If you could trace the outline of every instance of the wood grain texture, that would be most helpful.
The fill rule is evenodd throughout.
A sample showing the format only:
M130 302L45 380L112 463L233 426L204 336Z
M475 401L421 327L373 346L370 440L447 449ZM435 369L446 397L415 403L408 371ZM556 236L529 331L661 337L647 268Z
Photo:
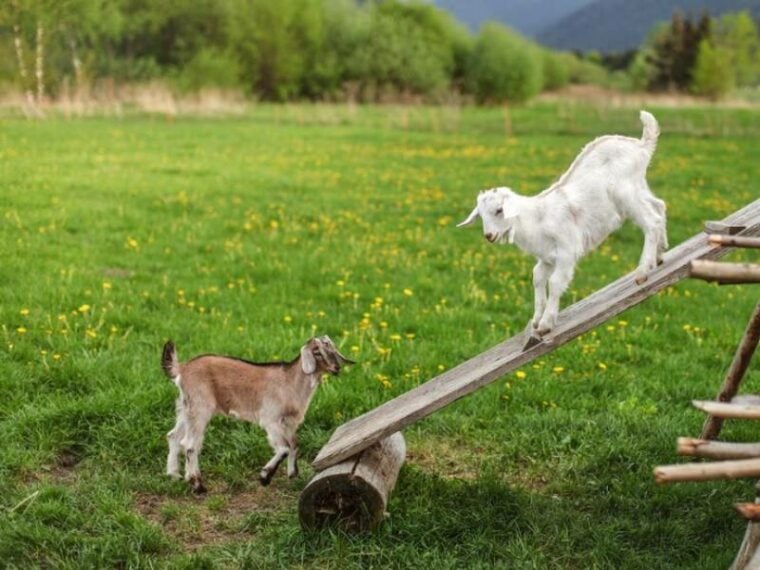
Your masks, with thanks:
M737 404L729 402L701 401L696 400L692 402L694 407L706 412L712 416L720 418L747 419L751 419L755 420L760 419L760 406L748 404Z
M408 426L515 369L553 350L669 286L687 277L691 260L704 258L713 259L725 254L729 249L710 245L706 234L700 233L666 253L662 264L651 273L644 284L637 286L633 272L562 311L555 329L544 338L543 342L523 351L530 333L524 332L445 372L439 376L339 427L319 453L313 464L318 471L346 459L385 437ZM722 220L726 226L744 227L740 235L754 236L760 235L760 199Z
M723 460L728 459L743 459L760 457L760 443L735 443L712 441L703 439L689 438L678 438L677 443L677 453L681 455Z
M710 463L690 463L655 467L654 474L657 484L687 481L704 481L760 477L760 458L752 458L748 459L730 460Z
M723 235L711 235L709 238L709 242L713 245L719 245L731 247L748 248L755 248L760 249L760 238L756 237L743 237Z

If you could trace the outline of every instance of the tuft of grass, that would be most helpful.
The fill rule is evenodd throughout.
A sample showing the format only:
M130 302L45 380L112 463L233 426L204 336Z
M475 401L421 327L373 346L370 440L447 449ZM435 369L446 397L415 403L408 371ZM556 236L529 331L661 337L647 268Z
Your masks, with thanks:
M337 426L518 332L532 314L531 259L512 248L488 246L477 232L453 229L470 209L478 189L506 184L523 193L537 193L558 177L590 137L613 132L639 134L637 112L541 103L510 111L510 133L505 134L503 109L478 109L259 105L234 118L179 117L169 123L154 115L34 122L6 119L0 134L0 421L0 557L8 567L367 567L708 568L728 566L740 540L743 526L729 506L754 496L750 481L655 487L651 467L674 460L674 438L698 433L703 419L687 402L713 396L757 297L754 289L685 282L406 430L410 454L390 503L390 520L373 534L356 537L333 532L302 534L297 521L296 498L313 471L306 465ZM165 432L171 428L176 390L159 371L160 346L172 337L183 359L207 351L265 360L291 358L312 334L330 334L358 364L320 386L301 431L302 477L292 482L280 473L266 490L256 486L256 472L271 454L262 432L247 424L216 418L208 431L201 462L211 493L200 499L164 476ZM664 131L648 177L655 192L668 203L670 241L674 245L700 231L703 220L720 218L757 197L760 157L757 110L653 109ZM643 238L628 225L582 262L564 304L581 298L635 267ZM750 424L735 422L726 424L726 439L757 439ZM750 390L759 377L753 369L744 383Z

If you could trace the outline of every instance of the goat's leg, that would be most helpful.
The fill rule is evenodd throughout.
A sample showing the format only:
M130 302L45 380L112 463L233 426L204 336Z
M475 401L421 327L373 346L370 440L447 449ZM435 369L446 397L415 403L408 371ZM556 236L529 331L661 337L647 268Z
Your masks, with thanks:
M289 439L288 466L288 478L294 478L298 476L297 455L298 452L297 447L297 438L295 434Z
M532 328L537 329L541 318L545 310L547 299L547 293L546 288L548 279L553 267L541 260L540 259L533 269L534 303L534 313L532 319Z
M537 331L539 335L544 335L553 329L557 321L560 303L560 298L569 285L573 277L574 269L574 261L570 258L563 260L558 260L549 278L548 282L549 294L547 303L542 317L538 324Z
M260 473L260 482L263 486L267 486L270 482L277 469L281 463L290 452L290 449L282 427L279 423L275 426L265 427L270 445L274 451L274 455L262 469Z
M210 418L202 415L192 415L187 418L187 422L185 430L185 436L181 443L185 450L186 461L185 462L185 479L191 486L194 492L199 494L207 492L203 484L199 464L199 458L202 448L205 430Z
M636 273L636 283L641 284L647 280L647 274L655 269L661 259L661 254L667 246L667 241L665 225L665 203L654 197L645 182L637 194L638 198L631 209L631 216L634 222L644 233L644 243L640 260Z
M174 427L167 435L167 439L169 448L166 471L168 476L175 478L180 478L179 461L179 455L182 448L181 443L185 435L185 420L183 415L179 413Z

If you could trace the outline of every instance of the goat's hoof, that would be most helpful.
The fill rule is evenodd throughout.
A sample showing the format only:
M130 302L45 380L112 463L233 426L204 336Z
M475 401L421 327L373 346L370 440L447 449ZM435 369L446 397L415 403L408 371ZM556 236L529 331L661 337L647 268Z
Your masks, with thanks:
M635 282L637 285L641 285L647 282L648 278L646 275L639 275L635 278Z
M272 476L271 475L262 473L259 477L259 481L262 486L267 486L270 484Z
M195 478L190 481L193 493L198 494L198 495L207 493L207 489L200 478Z
M297 478L299 474L298 470L296 470L291 473L288 473L288 477L291 479Z
M174 480L180 480L182 477L180 473L178 472L167 472L167 476Z

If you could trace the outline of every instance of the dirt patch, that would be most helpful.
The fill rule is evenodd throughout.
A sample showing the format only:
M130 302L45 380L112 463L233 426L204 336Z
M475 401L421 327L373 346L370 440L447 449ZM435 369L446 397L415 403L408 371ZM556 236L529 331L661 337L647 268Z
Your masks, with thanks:
M242 491L228 492L215 488L212 483L206 495L196 496L170 497L163 495L147 493L138 493L135 499L135 508L144 517L160 527L170 536L180 543L183 549L192 551L214 545L218 545L250 538L256 534L260 522L269 519L296 504L298 495L294 490L269 487L265 488L255 483Z

